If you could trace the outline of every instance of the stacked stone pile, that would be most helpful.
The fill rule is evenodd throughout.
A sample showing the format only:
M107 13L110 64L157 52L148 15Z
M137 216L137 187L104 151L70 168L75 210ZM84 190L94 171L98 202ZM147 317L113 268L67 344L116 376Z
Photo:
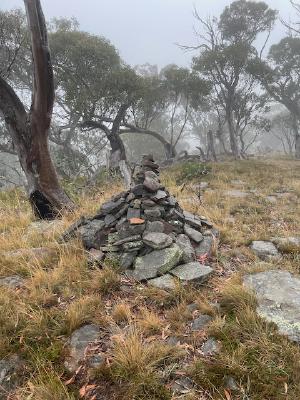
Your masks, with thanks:
M154 161L151 155L143 156L141 164L134 172L134 185L129 191L121 192L110 200L102 205L96 215L88 219L83 219L78 222L64 235L64 239L68 238L75 229L79 232L85 248L89 250L91 257L96 261L102 261L106 258L116 259L128 275L140 281L150 280L150 284L163 287L169 287L174 284L172 276L184 281L203 281L213 271L210 267L201 263L209 256L214 242L215 232L212 225L207 219L182 210L177 201L165 188L161 183L159 177L159 167Z

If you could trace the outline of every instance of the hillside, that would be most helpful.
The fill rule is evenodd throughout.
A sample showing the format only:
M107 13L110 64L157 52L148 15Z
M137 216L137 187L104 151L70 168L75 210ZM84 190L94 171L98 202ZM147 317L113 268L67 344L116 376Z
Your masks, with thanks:
M270 241L274 238L298 238L300 229L300 162L279 159L217 163L209 165L208 173L202 175L197 164L186 164L170 167L162 172L161 179L185 210L207 217L220 232L218 245L214 247L211 257L204 260L215 270L212 276L204 285L182 285L178 282L175 289L167 291L134 282L119 271L117 264L110 263L100 268L88 262L86 252L78 239L63 244L57 241L61 233L80 216L93 214L103 202L122 190L121 183L104 182L101 186L85 189L70 185L66 189L72 192L79 206L74 214L53 222L35 222L24 193L11 190L0 193L1 229L0 295L0 382L3 388L0 399L64 400L69 399L188 400L209 399L294 400L300 398L300 349L298 344L279 334L276 325L260 317L257 312L257 297L243 285L243 277L251 273L274 270L287 271L297 275L300 267L300 245L296 242L276 240L277 253L266 256L249 248L253 241Z

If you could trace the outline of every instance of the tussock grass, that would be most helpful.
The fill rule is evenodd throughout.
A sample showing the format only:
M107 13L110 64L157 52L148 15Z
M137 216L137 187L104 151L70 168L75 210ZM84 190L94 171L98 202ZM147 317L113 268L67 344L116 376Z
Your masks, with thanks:
M300 163L283 159L270 159L220 163L208 165L209 175L201 175L197 166L173 166L162 172L162 180L186 210L206 216L220 230L220 245L213 255L214 277L203 287L176 285L175 289L169 292L151 287L130 284L129 291L123 291L124 281L114 261L110 262L101 270L90 270L87 264L86 253L78 240L64 244L56 243L60 233L81 215L91 215L99 208L100 204L122 189L120 181L85 190L73 185L68 186L79 205L74 214L65 215L58 224L42 233L31 225L34 220L24 193L18 189L0 193L0 277L17 274L25 278L25 286L17 290L0 287L0 358L17 352L26 364L21 385L16 394L16 399L77 399L81 381L65 387L64 383L69 377L63 367L67 341L72 331L87 323L95 323L108 332L106 347L108 363L98 371L94 383L110 388L109 396L113 399L142 400L174 400L181 397L173 394L170 387L177 374L191 374L196 384L194 390L180 398L187 400L226 399L226 379L232 375L240 389L238 393L230 393L232 399L294 400L300 397L299 348L278 334L274 326L266 323L256 315L256 298L241 285L243 274L279 268L300 274L300 252L293 246L282 246L283 256L279 261L260 262L247 247L252 240L266 240L272 237L286 237L299 235L300 217ZM5 256L5 252L44 246L53 250L50 256L42 260L29 256L13 257ZM192 319L202 313L211 315L213 319L208 328L196 337L191 337L189 329ZM201 347L205 337L214 336L220 343L220 354L206 359L202 356ZM250 196L243 198L231 198L224 193L233 189L248 191ZM177 336L186 345L170 347L166 339L170 336ZM209 182L208 191L194 189L201 182ZM265 198L270 195L276 196L276 203L271 203ZM188 304L196 303L197 311L189 311ZM233 184L231 180L243 180L243 185ZM219 307L213 305L217 300Z

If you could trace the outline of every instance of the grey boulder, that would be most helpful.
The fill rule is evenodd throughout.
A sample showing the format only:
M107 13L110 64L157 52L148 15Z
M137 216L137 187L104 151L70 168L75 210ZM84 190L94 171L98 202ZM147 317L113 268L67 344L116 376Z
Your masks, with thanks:
M250 247L258 257L264 260L280 256L279 255L279 253L276 247L272 242L264 241L253 241L250 246Z
M186 264L180 265L175 268L170 273L182 281L190 282L194 282L201 283L208 279L208 278L212 273L213 271L211 267L204 265L203 265L198 262L191 262Z
M189 225L185 224L184 227L184 231L187 236L194 241L194 242L199 243L203 240L203 235L198 231L190 227Z
M144 234L143 238L143 242L150 247L154 249L162 249L170 246L173 242L172 238L168 235L164 233L154 232L148 232Z
M244 285L255 292L258 302L257 313L268 321L276 324L280 333L288 336L293 341L300 342L300 279L293 276L288 271L270 270L271 271L262 272L244 277Z

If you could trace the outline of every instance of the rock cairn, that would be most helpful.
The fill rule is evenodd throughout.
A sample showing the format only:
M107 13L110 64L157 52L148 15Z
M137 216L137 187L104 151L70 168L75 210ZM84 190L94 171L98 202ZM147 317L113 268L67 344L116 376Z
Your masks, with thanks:
M167 288L175 285L173 276L182 281L202 281L210 275L212 271L211 267L203 264L210 254L214 241L215 232L212 225L207 219L182 210L177 201L166 189L161 183L159 177L159 166L154 162L153 155L144 155L141 164L134 172L134 184L130 190L120 193L102 205L96 215L88 219L83 219L78 222L64 234L64 239L69 238L75 227L79 233L84 245L93 260L101 262L105 259L115 259L127 274L139 281L147 281L155 286Z

